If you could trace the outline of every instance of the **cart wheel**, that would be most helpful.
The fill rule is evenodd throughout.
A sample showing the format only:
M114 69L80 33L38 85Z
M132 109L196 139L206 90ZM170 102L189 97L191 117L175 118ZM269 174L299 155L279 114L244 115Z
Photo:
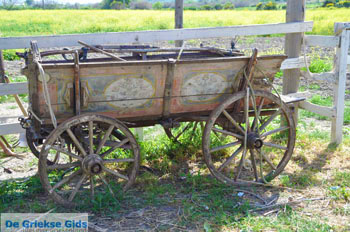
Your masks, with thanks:
M86 198L87 192L91 192L91 197L94 198L96 192L102 191L103 185L107 189L111 196L115 198L115 193L121 190L126 190L132 185L135 180L139 166L140 158L138 145L135 138L129 129L121 122L115 119L100 115L92 114L86 114L74 117L64 122L51 132L44 145L39 157L39 173L42 184L45 189L57 203L70 207L76 206L79 202ZM61 155L58 163L48 166L46 161L49 154L59 151ZM72 141L78 152L70 151L64 146L60 147L56 141ZM49 174L50 170L62 169L66 168L61 178Z
M28 146L32 153L38 158L43 144L45 140L43 139L35 139L33 134L32 133L28 128L26 131L26 138ZM60 152L56 152L56 154L52 154L48 159L46 164L51 165L57 162L60 156Z
M235 94L226 100L212 112L207 122L203 135L203 152L206 163L211 173L219 180L227 184L240 185L248 185L254 183L267 183L273 179L282 172L290 159L294 149L296 134L295 124L290 110L287 105L274 95L270 93L262 91L255 91L254 95L247 88L247 91L242 91ZM220 140L218 136L213 136L214 132L228 136L224 139ZM238 106L236 108L238 113L232 113L234 106Z
M180 126L175 128L169 128L163 127L164 130L168 138L174 142L179 143L181 143L182 138L189 132L190 133L189 137L190 135L189 139L192 140L194 136L199 133L200 135L204 130L205 123L203 122L196 121L194 122L184 122L180 123ZM197 131L200 130L200 132Z

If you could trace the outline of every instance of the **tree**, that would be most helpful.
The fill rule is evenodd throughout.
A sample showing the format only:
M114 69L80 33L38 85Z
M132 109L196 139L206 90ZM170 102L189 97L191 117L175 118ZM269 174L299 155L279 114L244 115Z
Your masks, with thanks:
M225 10L234 9L235 7L235 5L230 2L226 2L228 3L225 3L224 8Z
M101 8L104 9L119 9L123 7L125 8L129 5L130 1L131 0L103 0L101 4Z
M153 4L152 8L156 10L159 10L163 8L163 3L159 2L157 2Z
M1 1L2 3L3 8L7 10L11 10L13 7L17 2L17 0L3 0Z
M26 0L25 2L27 6L32 6L34 2L34 0Z

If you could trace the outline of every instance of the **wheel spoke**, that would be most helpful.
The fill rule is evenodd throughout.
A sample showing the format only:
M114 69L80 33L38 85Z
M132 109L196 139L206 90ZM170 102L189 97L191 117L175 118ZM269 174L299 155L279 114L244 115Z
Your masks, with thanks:
M253 126L252 128L254 128L251 130L255 131L258 124L258 122L260 119L260 115L264 102L265 98L261 98L258 109L257 110L256 116L256 120L254 120Z
M68 151L62 148L55 146L48 146L47 150L48 149L52 149L58 152L60 152L68 155L69 156L78 160L81 161L83 160L83 158Z
M68 199L70 201L72 201L76 195L82 184L86 178L87 177L84 173L81 178L78 182L76 186L72 192Z
M231 143L221 146L211 149L210 152L211 153L227 148L235 146L241 144L241 141L238 141Z
M250 89L248 88L247 87L247 92L245 97L244 112L245 116L246 130L248 132L250 132L250 128L249 115L249 98L250 100L249 96L250 92L249 93Z
M227 119L239 130L244 134L245 134L245 132L242 128L231 116L226 110L223 110L223 112Z
M62 164L57 164L49 165L47 166L47 170L58 170L67 169L72 167L76 167L80 165L80 162L76 162L72 163Z
M190 139L191 141L195 133L196 129L198 125L198 121L196 121L193 128L191 134Z
M218 168L218 171L222 171L227 165L231 163L234 158L242 151L243 147L244 146L240 146L225 162Z
M188 129L192 124L193 123L188 123L182 130L175 138L176 141L186 130L188 130Z
M91 195L91 199L94 199L94 187L95 189L94 184L94 176L92 176L94 175L90 176L90 187Z
M126 139L122 140L122 141L115 145L107 151L103 153L100 155L101 157L102 158L111 153L116 149L119 148L124 145L130 141L127 137Z
M235 177L235 181L237 181L241 173L243 165L243 161L244 162L247 151L248 150L244 147L243 153L238 167L237 174Z
M254 174L256 181L260 181L259 180L257 169L255 155L255 153L253 149L250 149L250 152L251 160L253 168Z
M117 178L121 178L127 181L130 179L126 176L115 171L108 168L104 166L103 165L103 170L104 170L109 173L113 175L119 177Z
M65 184L70 182L72 180L78 175L81 174L81 170L82 169L78 170L73 173L69 176L64 178L54 185L52 188L49 192L50 194L55 190Z
M235 133L230 132L225 130L219 129L215 127L213 127L212 131L213 129L213 131L228 135L235 137L239 139L244 139L244 136L239 135Z
M93 154L93 121L89 121L89 142L90 154Z
M115 197L115 195L112 189L108 183L105 179L101 174L98 175L99 177L102 181L107 187L112 196Z
M276 167L264 152L260 149L258 149L259 154L261 154L261 155L265 161L269 164L272 169L274 170L278 169Z
M73 133L69 127L67 130L67 131L70 137L74 143L78 148L83 155L84 156L88 155L86 153L86 152L82 146L79 142L75 135Z
M103 160L103 163L115 163L128 162L132 162L136 161L134 159L130 159L126 158L127 159L111 159Z
M270 135L280 132L284 131L290 128L291 127L284 126L279 128L278 128L271 131L265 133L260 136L263 138L264 138Z
M102 148L107 140L111 134L114 128L114 125L111 125L108 129L106 133L100 143L97 149L96 154L99 154Z
M284 150L288 150L288 148L277 144L275 144L268 142L264 142L264 146L265 144L266 146L280 149Z
M263 131L277 116L281 113L281 109L280 109L276 111L267 121L263 123L259 129L259 131Z

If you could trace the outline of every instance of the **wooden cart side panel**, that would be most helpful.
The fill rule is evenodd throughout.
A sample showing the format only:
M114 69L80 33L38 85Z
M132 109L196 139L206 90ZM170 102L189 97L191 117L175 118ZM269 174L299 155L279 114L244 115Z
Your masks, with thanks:
M211 111L229 96L237 90L238 85L242 77L243 69L248 62L248 58L246 59L224 60L221 62L214 62L208 63L204 62L192 63L182 63L176 66L172 94L171 106L170 113L175 114L189 112ZM265 57L259 58L254 75L253 88L256 90L264 90L271 91L270 86L263 79L269 78L272 82L275 75L279 70L280 65L284 58L282 56L271 59L270 57Z
M74 102L73 93L73 86L74 72L73 68L55 68L45 69L47 84L49 90L51 102L52 107L55 114L60 115L67 115L73 116L73 100ZM39 113L41 117L49 117L49 112L48 108L45 103L43 85L41 80L37 81L38 87Z
M103 68L95 67L81 67L81 81L87 104L82 108L82 112L94 112L107 113L117 118L134 117L157 115L162 114L163 99L165 80L167 69L166 63L152 64L153 65L140 63L140 65L131 65L126 64L123 66L107 66Z

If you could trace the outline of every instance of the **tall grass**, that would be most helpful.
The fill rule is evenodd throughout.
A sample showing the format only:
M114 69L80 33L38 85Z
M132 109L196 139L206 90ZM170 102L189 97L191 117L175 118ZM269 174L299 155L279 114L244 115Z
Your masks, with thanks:
M170 29L174 28L174 11L134 10L38 10L6 11L0 10L0 36L6 37L12 36L60 34L84 33L107 32ZM276 23L285 22L285 10L271 11L231 10L224 10L222 11L185 11L184 16L184 28L209 27L257 24ZM306 20L310 21L314 21L314 28L311 34L316 34L329 35L333 34L334 22L340 22L349 21L350 9L337 9L333 10L325 9L314 9L306 11Z

